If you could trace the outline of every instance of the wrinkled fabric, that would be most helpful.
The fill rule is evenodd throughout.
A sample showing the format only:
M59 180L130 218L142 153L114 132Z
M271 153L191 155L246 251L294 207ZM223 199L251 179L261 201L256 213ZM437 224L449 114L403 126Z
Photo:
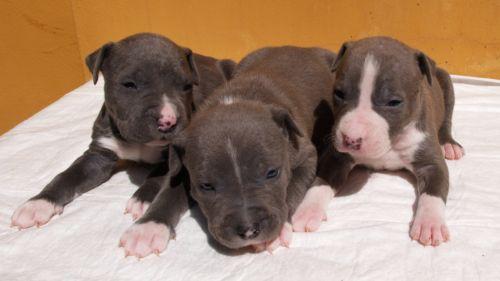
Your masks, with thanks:
M335 198L328 208L328 219L316 233L294 233L291 249L281 248L273 253L244 253L228 255L209 243L207 236L191 211L182 218L177 228L177 239L171 241L166 251L159 257L153 255L139 261L135 258L124 258L123 250L117 247L122 232L132 223L131 217L123 214L125 204L143 179L143 171L119 172L103 185L81 196L65 207L63 215L54 217L46 226L19 231L9 227L11 215L16 207L41 190L51 179L70 165L86 148L90 141L92 124L103 102L102 78L97 86L86 83L0 137L0 280L286 280L500 280L500 81L459 76L454 76L456 99L453 130L454 136L466 149L466 157L459 161L447 161L451 183L446 212L447 223L451 232L451 241L436 248L423 246L410 240L408 233L415 196L413 186L402 177L378 173L372 175L363 189L354 195Z

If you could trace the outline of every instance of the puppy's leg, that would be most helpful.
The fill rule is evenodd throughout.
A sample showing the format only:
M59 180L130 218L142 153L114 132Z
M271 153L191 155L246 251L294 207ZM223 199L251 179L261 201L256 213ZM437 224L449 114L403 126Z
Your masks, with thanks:
M419 161L414 164L414 170L417 180L417 186L419 197L415 216L411 227L410 234L411 238L418 241L424 245L430 245L437 246L441 243L449 240L450 234L445 222L445 204L449 187L448 170L443 158L438 156L439 148L437 142L432 149L425 151L426 155L419 155Z
M316 231L319 227L322 221L327 220L326 212L326 208L335 195L336 191L340 189L348 178L349 172L352 168L352 160L344 155L336 152L331 152L326 154L320 159L318 167L318 176L313 183L311 188L308 189L304 199L301 203L292 217L293 230L297 232L309 232ZM322 179L328 179L328 182Z
M120 247L123 247L125 251L125 256L131 255L140 258L144 257L152 253L159 255L159 253L165 250L170 239L175 237L175 233L174 229L180 218L189 209L189 204L188 189L186 183L189 177L186 175L185 181L179 184L172 185L168 183L169 178L151 204L144 215L140 218L130 227L124 232L120 239Z
M439 129L439 141L442 147L442 151L446 159L451 160L457 160L465 155L465 150L458 142L454 140L451 133L452 123L452 117L455 99L453 86L449 75L446 71L440 68L437 68L436 75L444 95L445 115L444 121Z
M63 172L58 175L37 195L33 197L16 209L11 219L11 224L20 228L27 228L35 225L39 226L48 222L53 215L62 213L64 206L80 195L98 186L110 178L119 158L111 151L95 147L90 147L83 155L73 162L71 166Z
M130 213L135 220L142 216L146 211L160 190L162 185L166 182L167 179L166 174L168 169L166 163L156 164L146 180L133 195L128 201L125 209L125 213Z
M280 246L289 247L292 239L292 228L291 223L293 220L293 216L297 208L304 198L305 195L308 188L314 180L315 176L317 161L316 150L312 144L308 142L302 144L301 152L297 153L299 155L304 155L297 158L302 159L301 163L296 167L292 169L292 176L287 191L287 197L286 201L289 214L288 221L284 223L279 236L275 240L266 242L261 245L254 245L254 250L259 251L265 249L270 252L271 252Z

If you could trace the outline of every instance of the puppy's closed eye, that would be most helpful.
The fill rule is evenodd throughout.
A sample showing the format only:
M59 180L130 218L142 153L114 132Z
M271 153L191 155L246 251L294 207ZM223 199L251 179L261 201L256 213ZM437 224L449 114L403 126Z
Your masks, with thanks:
M123 87L127 88L128 89L132 89L136 90L137 88L137 86L135 82L131 81L126 81L122 83L121 83Z
M199 185L200 189L204 191L215 191L215 187L212 184L208 183L203 183Z
M269 169L266 174L266 179L272 179L278 177L280 173L280 169L279 168L275 168L273 169Z

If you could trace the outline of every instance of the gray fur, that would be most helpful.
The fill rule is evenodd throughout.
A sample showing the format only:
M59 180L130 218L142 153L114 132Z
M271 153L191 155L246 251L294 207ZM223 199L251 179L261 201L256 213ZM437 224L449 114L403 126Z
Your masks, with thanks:
M77 196L98 186L110 178L120 158L114 151L104 147L98 140L103 137L112 137L128 145L139 147L147 147L146 143L153 141L163 141L167 143L188 124L192 111L215 88L227 80L235 64L228 60L219 61L215 59L192 53L189 49L180 47L165 37L155 34L144 33L131 36L115 43L107 43L86 58L86 63L93 76L93 82L97 82L100 72L105 78L105 101L94 123L92 134L92 141L87 151L66 170L57 176L37 195L31 199L44 199L61 206L68 204ZM139 201L152 201L162 185L166 171L157 172L165 165L160 164L161 167L154 168L150 176L134 195ZM158 130L157 121L164 94L175 105L178 111L177 124L173 130L163 133ZM126 83L135 83L135 88L126 87ZM167 161L165 157L160 162ZM162 159L161 154L157 159ZM161 153L161 147L157 150Z
M217 241L229 248L238 248L271 240L277 237L284 223L288 221L314 179L317 162L316 150L311 140L318 116L314 115L317 108L331 99L332 76L329 70L334 54L322 49L290 47L263 48L250 54L238 64L229 83L219 88L204 102L188 127L176 137L170 150L169 167L171 180L179 177L175 174L188 172L190 178L184 182L190 194L199 205L208 222L208 230ZM168 205L172 196L187 196L176 185L171 182L153 202L149 210L137 223L150 221L163 222L173 230L180 216L187 208L187 197L174 206ZM280 175L267 180L266 175L272 170L278 168ZM249 232L251 237L244 237L245 228L258 227L258 232ZM171 211L161 213L157 210L167 209Z

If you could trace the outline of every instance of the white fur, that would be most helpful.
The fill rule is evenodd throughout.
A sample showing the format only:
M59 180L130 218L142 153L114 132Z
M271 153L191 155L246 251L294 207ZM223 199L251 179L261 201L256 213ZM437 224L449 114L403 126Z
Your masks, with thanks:
M238 164L237 157L237 151L236 149L229 138L228 137L227 142L228 151L235 174L241 184L242 181L240 168Z
M119 245L124 248L126 257L130 255L142 258L152 253L153 253L158 255L165 250L171 237L171 231L166 225L153 222L146 222L148 223L134 224L126 230L120 239Z
M417 210L410 232L411 239L417 240L424 245L430 245L437 246L444 242L448 241L450 238L450 234L445 222L445 203L441 198L423 193L419 197Z
M431 216L443 219L445 218L445 204L443 200L439 197L434 196L424 193L420 195L418 202L418 206L416 216L417 217L421 216L426 213L430 215Z
M221 102L222 104L229 105L234 103L235 101L234 97L230 96L223 96Z
M61 214L63 209L61 206L55 206L54 204L42 199L32 200L26 202L17 208L12 216L11 221L11 226L16 226L20 228L27 228L33 226L39 226L44 224L48 222L53 216L57 214Z
M168 109L171 109L171 114L175 115L176 117L178 114L177 109L174 103L172 103L170 99L165 95L163 95L162 100L162 104L163 104L161 112L163 114L170 113L170 110Z
M387 152L376 158L372 158L360 156L355 156L353 157L358 164L363 164L374 169L383 170L396 170L404 168L412 171L412 167L411 163L413 162L415 154L421 143L426 137L425 133L417 129L414 122L412 122L404 128L401 134L395 138L395 141Z
M345 115L341 118L336 134L337 142L342 142L342 133L353 139L363 138L360 151L354 151L343 149L342 143L336 143L338 151L349 153L355 160L357 164L363 164L375 169L386 170L396 170L404 168L411 170L411 163L414 159L415 152L418 150L420 144L425 138L425 134L417 129L414 122L410 123L405 127L400 135L396 137L392 144L389 134L389 125L385 119L373 110L371 101L376 79L379 69L379 64L371 54L368 54L365 59L359 86L360 95L358 104L356 108Z
M304 198L293 215L292 220L293 230L299 232L307 232L316 231L319 227L322 221L326 220L326 209L334 196L334 192L331 186L327 185L321 185L317 186L314 186L308 189Z
M389 125L386 120L373 110L371 101L374 88L379 69L379 64L371 54L368 54L365 59L359 86L359 101L357 107L343 116L340 121L336 134L337 144L337 149L342 152L348 152L352 154L367 156L371 158L377 158L390 149L391 142L389 136ZM342 149L343 134L354 140L359 138L363 139L360 151L350 151Z
M136 198L132 197L128 201L126 205L125 212L125 214L130 213L132 216L134 220L136 220L142 216L146 211L149 207L150 204L147 202L138 201Z
M96 141L104 148L106 148L116 153L119 158L122 159L137 161L141 161L149 163L157 163L161 161L162 157L161 153L164 148L160 146L152 146L145 144L133 144L124 142L117 139L113 137L101 137Z

